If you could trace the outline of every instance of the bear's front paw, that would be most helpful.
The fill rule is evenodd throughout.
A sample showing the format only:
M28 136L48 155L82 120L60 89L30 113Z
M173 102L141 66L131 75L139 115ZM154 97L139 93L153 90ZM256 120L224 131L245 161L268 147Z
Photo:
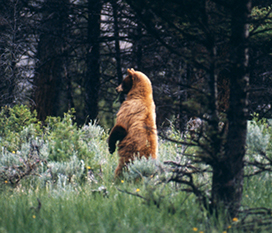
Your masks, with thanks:
M111 145L110 147L109 145L109 150L110 154L113 154L116 148L116 146L115 145Z

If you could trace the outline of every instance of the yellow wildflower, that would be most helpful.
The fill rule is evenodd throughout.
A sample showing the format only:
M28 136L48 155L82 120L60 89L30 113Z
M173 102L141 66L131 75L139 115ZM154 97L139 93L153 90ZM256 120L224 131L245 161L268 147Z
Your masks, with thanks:
M233 220L233 222L237 222L238 220L239 219L235 217L231 220Z
M226 228L230 229L231 227L231 225L230 225Z
M9 183L7 182L9 181L5 180L5 184Z
M199 231L199 233L204 233L204 231Z
M36 217L35 215L32 216L34 220Z
M140 190L141 189L136 189L136 192L139 192Z
M89 166L87 166L87 169L90 170L92 168Z
M124 183L124 180L121 180L121 183Z
M198 231L198 228L194 227L193 230L193 231L197 232L195 231Z
M13 151L11 152L14 154L17 152Z
M227 231L223 231L223 233L227 233Z

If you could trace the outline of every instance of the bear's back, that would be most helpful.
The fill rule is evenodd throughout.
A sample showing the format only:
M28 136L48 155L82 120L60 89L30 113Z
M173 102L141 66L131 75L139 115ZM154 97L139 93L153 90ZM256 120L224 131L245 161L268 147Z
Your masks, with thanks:
M117 124L122 124L127 131L126 137L118 144L119 150L119 155L126 157L132 157L133 155L140 156L144 156L148 158L151 154L152 159L157 157L157 132L155 118L155 105L153 101L147 102L142 99L130 99L123 102L117 115Z

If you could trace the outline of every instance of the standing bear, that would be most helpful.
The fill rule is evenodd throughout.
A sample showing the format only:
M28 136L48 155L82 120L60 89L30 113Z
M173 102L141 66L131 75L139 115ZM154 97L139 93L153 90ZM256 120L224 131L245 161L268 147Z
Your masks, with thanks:
M123 167L131 161L133 161L134 157L140 157L144 156L147 158L151 156L154 160L157 156L158 139L157 136L156 120L155 105L153 99L152 87L149 78L143 73L138 71L134 71L134 69L127 69L128 74L121 84L116 88L117 92L127 94L126 100L122 104L118 113L115 126L111 130L108 141L109 151L112 155L116 148L116 142L119 141L118 146L119 162L115 172L115 179L121 175Z

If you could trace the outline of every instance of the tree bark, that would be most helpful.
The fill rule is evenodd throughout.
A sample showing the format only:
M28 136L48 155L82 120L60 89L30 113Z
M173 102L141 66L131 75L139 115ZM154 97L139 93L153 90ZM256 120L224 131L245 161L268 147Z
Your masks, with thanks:
M35 103L34 107L37 112L37 116L39 120L44 121L47 116L54 116L58 115L59 107L59 97L61 90L61 82L63 67L63 61L62 56L65 45L64 39L63 37L68 17L68 10L69 0L64 0L60 1L54 0L46 0L43 5L42 12L43 16L40 29L41 31L37 52L37 57L39 61L39 65L36 69L36 75L34 79L34 84L33 99Z
M119 35L118 15L117 6L117 0L112 0L111 4L113 9L114 27L115 46L115 50L116 68L117 72L118 84L119 85L122 83L123 79L122 75L121 62L120 44ZM120 102L122 103L125 99L124 94L121 93L119 99Z
M87 70L85 80L85 115L89 117L89 119L94 120L96 119L98 112L98 107L100 84L100 23L100 19L102 4L100 0L88 0L88 26L87 45L88 43L87 50Z
M230 56L230 73L229 77L230 85L230 90L229 109L227 113L228 126L224 150L212 166L213 168L212 191L212 209L226 208L231 217L235 217L241 204L243 190L244 158L245 152L247 128L248 96L247 91L249 83L249 79L247 71L248 61L248 50L247 46L248 30L248 20L251 9L251 0L240 0L242 1L232 3L231 12L231 32L230 45L231 49Z

